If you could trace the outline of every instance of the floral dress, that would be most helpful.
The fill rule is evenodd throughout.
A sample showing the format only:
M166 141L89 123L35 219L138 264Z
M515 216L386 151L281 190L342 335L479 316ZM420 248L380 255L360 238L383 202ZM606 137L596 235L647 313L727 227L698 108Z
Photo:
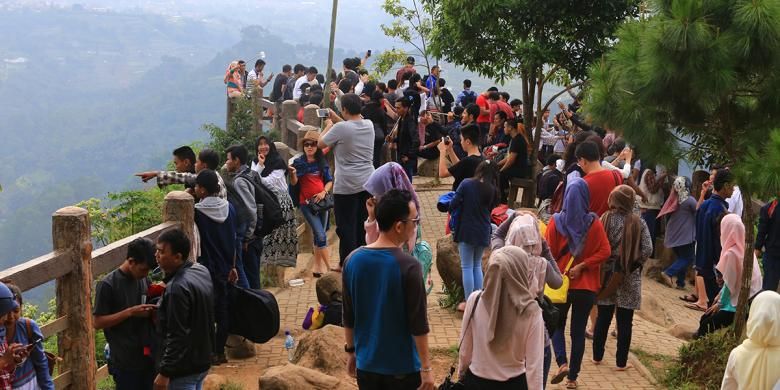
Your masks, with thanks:
M604 299L598 300L597 305L616 305L620 308L634 310L639 310L641 303L641 278L642 268L639 267L626 276L614 295ZM610 259L601 266L607 269L612 269L614 261L619 258L618 249L623 238L624 224L624 216L620 214L612 213L605 226L605 230L609 240L611 248L611 252ZM640 248L640 252L641 258L638 260L643 264L652 253L652 243L647 225L642 219L638 219L641 224L640 233L641 237Z

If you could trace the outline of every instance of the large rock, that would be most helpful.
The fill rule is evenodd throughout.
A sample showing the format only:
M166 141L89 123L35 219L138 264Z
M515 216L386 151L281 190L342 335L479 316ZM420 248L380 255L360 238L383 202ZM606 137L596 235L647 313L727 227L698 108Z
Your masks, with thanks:
M680 339L691 341L696 333L698 329L693 325L688 325L679 323L675 324L667 329L667 332L673 336Z
M266 370L259 379L259 389L264 390L331 390L338 389L350 390L358 388L354 384L345 380L330 376L311 369L292 364L287 365L272 367Z
M642 297L641 310L637 311L637 314L646 320L650 321L659 325L665 327L675 324L676 322L672 316L667 312L667 308L655 297L651 295L646 295Z
M676 257L672 249L670 248L666 248L663 244L663 238L661 237L656 240L656 249L655 258L648 259L644 266L644 274L649 278L662 282L662 272L667 268L675 261Z
M417 170L417 175L423 177L435 177L438 170L438 158L430 160L420 158L420 162Z
M455 286L463 289L461 266L457 244L453 242L452 234L437 239L436 264L437 270L445 286ZM490 250L485 250L482 260L482 265L483 273L486 269L487 263L490 254Z
M341 273L333 272L328 272L317 280L316 285L316 294L319 303L327 305L330 304L332 298L337 294L337 295L340 300L342 293L342 282Z
M346 355L343 351L344 339L344 332L343 328L332 325L326 325L325 327L308 332L300 339L294 355L293 362L300 366L316 370L331 375L337 376L345 371L346 363Z
M221 390L228 382L227 378L222 375L216 374L208 374L204 380L203 385L203 390Z
M225 351L228 358L233 359L247 359L256 355L255 344L242 336L234 335L228 335Z

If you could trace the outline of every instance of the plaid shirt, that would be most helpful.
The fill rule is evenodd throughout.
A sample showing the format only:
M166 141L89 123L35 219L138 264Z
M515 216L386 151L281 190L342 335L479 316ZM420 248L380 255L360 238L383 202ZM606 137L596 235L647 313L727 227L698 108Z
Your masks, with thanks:
M157 184L161 187L174 184L183 184L188 187L194 188L195 182L196 174L187 172L182 173L173 171L162 171L157 173ZM222 199L227 199L227 192L226 187L221 175L217 174L219 186L219 191L217 196Z
M12 390L13 373L16 367L12 366L0 371L0 390ZM4 339L0 344L0 355L5 354L8 347Z

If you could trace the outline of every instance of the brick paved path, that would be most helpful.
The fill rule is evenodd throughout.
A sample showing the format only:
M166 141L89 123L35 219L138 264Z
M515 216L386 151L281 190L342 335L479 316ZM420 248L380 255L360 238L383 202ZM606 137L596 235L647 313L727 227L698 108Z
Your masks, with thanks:
M684 341L671 336L666 329L676 323L683 323L689 326L698 323L699 313L683 308L677 297L681 292L644 279L643 296L655 301L663 310L663 316L656 313L637 313L634 318L632 349L640 349L645 352L676 356L677 350ZM656 389L650 378L643 376L645 370L631 369L624 372L614 371L616 345L614 337L609 337L603 364L597 367L589 361L592 353L590 340L586 341L586 350L581 373L578 382L580 389ZM246 383L246 388L255 388L257 379L265 368L286 363L286 354L283 348L283 336L279 335L268 343L256 346L257 356L247 360L233 361L211 371L230 377L240 374L240 381ZM437 272L433 271L435 287L428 298L428 317L431 329L429 341L432 348L447 348L457 345L462 318L461 314L439 307L438 301L443 295L441 291L441 280ZM289 328L294 335L302 335L304 331L300 327L303 317L310 306L317 304L313 280L309 275L304 286L274 290L280 307L282 329ZM418 191L423 207L423 237L436 251L436 240L443 235L447 215L437 212L435 205L439 195L448 190L450 181L443 181L441 186L434 188L422 188ZM299 257L298 270L288 272L287 278L303 273L310 260L310 255L302 253ZM331 258L334 265L337 261L337 240L332 228L328 237L332 250ZM245 378L248 371L253 373L249 379ZM437 378L443 377L445 373L437 373ZM558 369L553 361L552 371ZM550 385L548 389L563 388ZM636 366L639 362L632 358Z

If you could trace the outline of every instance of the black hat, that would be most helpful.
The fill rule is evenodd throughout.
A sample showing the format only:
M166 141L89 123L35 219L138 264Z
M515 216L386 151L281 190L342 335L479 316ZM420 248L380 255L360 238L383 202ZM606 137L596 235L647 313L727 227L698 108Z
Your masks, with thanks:
M415 64L415 58L412 56L408 56L406 60L407 63L410 64Z

